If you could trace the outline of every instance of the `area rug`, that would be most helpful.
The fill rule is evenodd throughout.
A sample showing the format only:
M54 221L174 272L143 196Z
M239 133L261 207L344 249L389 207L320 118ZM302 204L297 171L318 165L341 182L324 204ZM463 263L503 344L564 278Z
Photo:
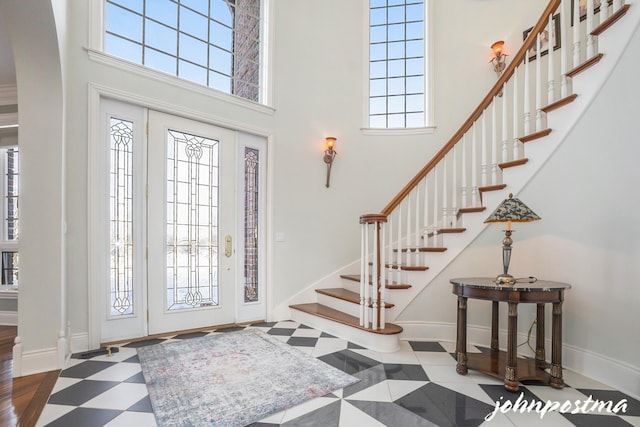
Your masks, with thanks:
M241 331L207 335L203 337L168 342L139 348L138 354L158 427L181 426L244 426L280 411L355 383L359 380L257 329L247 329Z

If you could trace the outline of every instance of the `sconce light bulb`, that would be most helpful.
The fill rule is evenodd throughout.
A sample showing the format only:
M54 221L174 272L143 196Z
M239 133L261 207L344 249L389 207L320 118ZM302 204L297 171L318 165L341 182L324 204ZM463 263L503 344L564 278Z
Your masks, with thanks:
M333 149L334 145L335 147L336 138L332 137L328 137L326 138L327 148L329 149Z

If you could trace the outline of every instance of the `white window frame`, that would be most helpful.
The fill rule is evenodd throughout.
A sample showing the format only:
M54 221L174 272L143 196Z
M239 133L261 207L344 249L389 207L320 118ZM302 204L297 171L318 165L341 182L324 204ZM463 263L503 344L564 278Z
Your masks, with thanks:
M113 67L147 78L211 97L229 103L270 115L274 114L272 90L273 84L271 74L273 56L270 41L274 38L269 19L273 12L272 0L261 0L261 31L260 68L260 102L256 102L170 75L124 59L113 56L104 52L105 0L89 0L89 45L86 49L89 59Z
M425 121L424 126L415 128L373 128L369 127L370 119L369 115L370 95L369 81L370 73L370 0L362 0L364 21L363 30L363 113L362 121L363 125L361 131L366 135L392 135L430 134L435 131L434 116L434 63L433 59L434 45L434 22L433 18L434 0L424 0L424 18L425 30L424 35L425 39L424 43L425 49L424 55L425 61L425 81L424 85L425 89Z
M14 240L6 240L7 232L7 223L5 218L7 210L6 177L6 150L13 148L18 148L18 146L2 146L0 149L0 177L1 175L0 196L2 199L2 233L0 237L0 252L11 251L18 251L19 245L19 238ZM18 285L4 285L0 284L0 291L15 290Z

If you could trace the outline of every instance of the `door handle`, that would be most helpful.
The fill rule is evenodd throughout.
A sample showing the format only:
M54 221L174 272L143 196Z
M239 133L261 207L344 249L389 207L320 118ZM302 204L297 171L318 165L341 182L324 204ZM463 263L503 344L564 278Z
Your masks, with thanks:
M226 235L225 238L225 249L224 253L226 257L231 257L233 252L232 241L232 236L230 235Z

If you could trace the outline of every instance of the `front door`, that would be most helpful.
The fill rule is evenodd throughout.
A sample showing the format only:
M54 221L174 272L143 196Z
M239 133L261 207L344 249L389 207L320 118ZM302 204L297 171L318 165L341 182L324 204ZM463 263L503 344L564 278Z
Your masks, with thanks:
M94 162L101 174L96 183L108 196L97 196L92 238L96 243L96 280L102 296L100 342L107 342L163 333L265 318L264 255L264 211L265 140L261 138L115 101L103 100L101 108L103 142Z
M231 323L235 320L234 284L235 280L234 255L236 205L234 197L236 132L165 114L149 111L147 232L148 248L147 273L149 304L149 333L154 334Z

